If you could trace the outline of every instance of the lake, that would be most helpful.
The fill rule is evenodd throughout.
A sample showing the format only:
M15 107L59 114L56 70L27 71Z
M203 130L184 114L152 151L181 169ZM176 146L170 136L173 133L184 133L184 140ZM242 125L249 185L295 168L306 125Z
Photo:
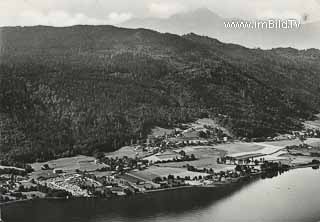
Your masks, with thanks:
M133 196L125 199L111 200L38 200L31 202L22 202L4 206L2 207L3 219L7 222L107 222L172 222L170 221L183 222L239 221L248 222L270 221L277 222L316 222L320 221L320 170L314 170L309 168L288 171L277 177L265 179L256 179L245 183L217 189L194 188L186 190L180 190Z

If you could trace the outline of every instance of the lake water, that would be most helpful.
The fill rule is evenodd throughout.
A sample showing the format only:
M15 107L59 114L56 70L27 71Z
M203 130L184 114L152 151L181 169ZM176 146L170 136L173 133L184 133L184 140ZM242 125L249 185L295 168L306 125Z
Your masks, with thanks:
M10 205L3 206L3 219L7 222L169 222L173 221L182 222L209 222L213 221L224 222L234 221L253 222L265 221L280 222L316 222L320 221L320 170L302 169L292 170L281 175L270 179L257 179L244 184L221 189L200 189L180 190L143 195L117 200L39 200L31 202L23 202Z

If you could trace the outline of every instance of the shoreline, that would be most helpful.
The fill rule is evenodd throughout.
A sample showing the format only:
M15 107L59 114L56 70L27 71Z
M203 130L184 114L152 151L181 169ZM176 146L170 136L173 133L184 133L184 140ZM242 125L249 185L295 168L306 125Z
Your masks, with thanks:
M24 199L11 201L0 203L0 207L2 206L14 204L18 203L29 202L36 200L67 200L67 198L51 197L43 197L45 198L40 198L28 199Z
M260 173L250 174L252 175L240 177L235 180L228 180L224 182L217 182L212 184L206 185L202 185L194 186L190 185L175 187L159 189L144 191L146 192L137 193L130 196L117 196L108 198L90 197L73 197L69 198L51 197L37 198L31 199L17 200L0 203L0 207L3 206L11 205L19 203L35 201L40 200L71 200L84 199L91 200L95 199L104 200L116 200L130 198L137 196L147 195L165 192L172 192L178 190L187 190L192 189L199 190L203 190L218 189L227 188L244 185L247 182L251 182L254 180L258 179L259 176L263 175L263 172L258 172ZM293 170L297 169L314 167L320 164L307 164L304 165L291 166L289 170Z
M240 186L247 182L249 182L255 179L257 179L257 177L261 175L260 173L258 174L254 174L249 176L243 177L238 178L237 181L232 181L232 180L224 182L217 183L206 185L202 185L194 186L190 185L175 187L159 189L145 191L145 192L138 193L128 196L116 196L108 198L90 197L74 197L68 198L50 197L38 198L32 199L18 200L1 203L0 202L0 207L3 206L15 204L19 203L35 201L42 200L75 200L79 199L84 200L84 199L91 200L97 199L100 200L118 200L122 199L133 198L136 196L145 196L160 193L169 192L173 192L179 190L191 190L189 189L198 190L203 190L220 189L238 186Z

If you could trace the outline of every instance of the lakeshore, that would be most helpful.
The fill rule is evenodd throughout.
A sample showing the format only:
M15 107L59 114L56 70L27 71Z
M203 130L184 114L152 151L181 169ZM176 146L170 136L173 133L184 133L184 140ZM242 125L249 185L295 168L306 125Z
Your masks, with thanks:
M13 205L21 203L37 201L42 200L52 201L56 200L60 201L77 200L88 200L88 201L96 199L97 200L107 200L111 201L118 200L126 200L139 197L139 196L144 195L142 196L150 195L152 198L154 194L161 193L166 192L164 193L169 193L177 191L189 192L190 191L201 191L205 190L213 192L223 189L223 191L227 193L233 190L251 183L262 178L266 178L267 172L257 172L259 173L254 173L250 175L240 177L235 180L230 180L223 182L218 182L209 185L185 186L174 187L150 190L140 193L136 193L135 195L127 196L115 196L108 198L86 197L74 197L70 198L60 197L50 197L30 199L19 200L9 201L11 202L0 203L0 207L2 206ZM308 168L312 168L317 167L319 170L319 164L304 164L306 165L295 166L290 168L290 171L293 170ZM278 174L274 175L278 177ZM272 174L271 178L274 176Z
M7 221L16 222L39 222L43 221L52 222L97 222L101 221L128 222L136 221L147 222L157 221L162 222L176 221L181 222L183 221L188 222L196 221L200 222L215 221L219 222L224 221L284 221L315 222L320 219L320 215L318 209L320 202L315 194L318 188L317 185L320 180L320 171L309 168L303 168L301 169L291 170L279 176L264 179L258 178L229 186L210 188L188 188L187 190L181 189L162 192L158 192L108 200L100 199L43 200L39 199L31 202L22 202L3 206L3 219ZM313 181L311 184L303 181ZM233 209L231 214L230 209Z
M124 147L112 153L98 153L94 156L75 156L62 158L45 162L31 164L32 171L27 172L20 168L2 166L1 180L3 189L0 202L13 203L38 199L102 199L109 200L130 198L154 193L173 192L187 190L218 189L231 186L235 186L258 177L267 178L275 176L287 170L305 167L319 168L320 160L320 139L316 131L312 129L300 132L294 132L290 135L283 135L273 138L268 138L262 142L247 142L236 140L224 129L218 128L214 121L207 119L203 119L184 126L184 130L180 129L168 130L157 128L148 139L139 143ZM304 141L301 140L300 136L304 134Z

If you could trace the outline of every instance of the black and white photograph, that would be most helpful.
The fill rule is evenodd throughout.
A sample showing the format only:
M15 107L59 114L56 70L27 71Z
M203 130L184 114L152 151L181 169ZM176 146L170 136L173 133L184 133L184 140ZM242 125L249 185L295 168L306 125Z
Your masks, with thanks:
M320 222L320 86L320 0L0 0L0 222Z

